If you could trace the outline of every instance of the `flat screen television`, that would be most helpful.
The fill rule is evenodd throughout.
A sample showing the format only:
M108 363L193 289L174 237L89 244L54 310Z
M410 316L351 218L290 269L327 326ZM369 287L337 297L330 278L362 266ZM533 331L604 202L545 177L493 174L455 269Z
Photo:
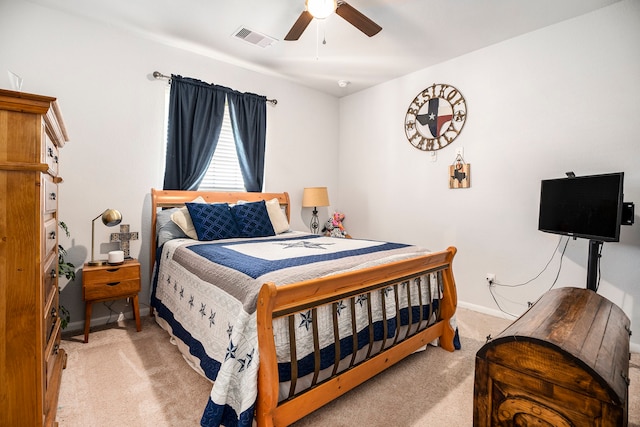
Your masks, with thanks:
M554 233L604 242L618 242L623 212L623 186L624 172L542 180L541 186L538 230L550 233Z

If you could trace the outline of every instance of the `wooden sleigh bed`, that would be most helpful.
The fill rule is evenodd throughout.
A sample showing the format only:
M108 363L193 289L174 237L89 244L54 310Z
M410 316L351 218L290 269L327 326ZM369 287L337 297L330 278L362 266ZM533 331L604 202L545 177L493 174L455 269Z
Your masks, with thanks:
M452 264L456 249L452 247L440 252L418 251L412 246L353 239L337 239L290 231L273 236L201 242L187 238L157 237L167 222L168 214L199 197L208 204L277 201L283 215L290 220L290 201L287 193L226 193L160 190L151 189L152 217L151 258L156 264L152 270L152 308L160 325L171 334L192 367L213 381L213 389L201 425L251 425L255 419L258 426L285 426L294 422L343 394L435 340L444 350L453 351L455 331L451 319L455 312L457 300ZM199 258L224 259L233 251L246 251L240 269L274 263L252 253L254 246L268 245L279 248L290 248L295 251L317 246L324 257L324 248L335 250L334 261L321 260L310 266L296 266L297 260L287 260L292 266L277 272L257 273L255 282L244 281L245 271L230 292L231 296L189 286L203 278L217 286L218 277L207 268L198 267L199 261L187 260L185 254L195 252ZM215 328L228 328L222 344L209 336ZM332 266L335 261L336 269L316 276L316 265ZM234 292L253 294L251 301L238 302ZM280 277L281 271L295 271L283 284L271 277ZM377 260L371 251L383 247L390 252ZM220 277L234 273L230 265L223 265ZM241 324L230 317L233 311L246 322ZM257 337L254 352L246 336ZM185 318L172 304L184 306ZM222 387L232 391L230 395L219 395ZM234 366L233 370L224 371L226 366ZM350 267L346 261L358 264ZM246 392L237 390L248 387Z

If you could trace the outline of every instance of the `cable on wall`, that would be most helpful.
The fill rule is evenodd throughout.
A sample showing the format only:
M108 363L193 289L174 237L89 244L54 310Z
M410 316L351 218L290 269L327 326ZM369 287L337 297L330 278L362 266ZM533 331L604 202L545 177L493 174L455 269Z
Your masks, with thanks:
M528 284L540 277L542 273L546 271L562 243L563 237L561 236L556 247L554 249L552 255L542 270L534 277L524 282L516 284L508 284L500 283L494 280L491 283L489 287L489 291L493 300L500 311L512 317L519 317L506 311L500 304L494 292L493 286L498 286L506 288L514 288L523 286ZM566 237L560 257L559 265L553 282L547 291L551 290L556 284L560 274L563 260L570 238ZM501 298L505 299L503 295Z

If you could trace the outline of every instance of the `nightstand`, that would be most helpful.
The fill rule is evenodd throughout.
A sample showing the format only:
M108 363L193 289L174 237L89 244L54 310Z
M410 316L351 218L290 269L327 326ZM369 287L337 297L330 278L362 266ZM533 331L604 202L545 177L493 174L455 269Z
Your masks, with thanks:
M111 265L91 266L84 264L82 275L82 281L83 299L85 302L85 317L84 342L87 343L90 326L92 307L93 303L127 298L131 298L133 302L133 312L136 323L137 331L141 331L138 297L138 293L141 287L140 280L140 263L134 259L130 259L119 265Z

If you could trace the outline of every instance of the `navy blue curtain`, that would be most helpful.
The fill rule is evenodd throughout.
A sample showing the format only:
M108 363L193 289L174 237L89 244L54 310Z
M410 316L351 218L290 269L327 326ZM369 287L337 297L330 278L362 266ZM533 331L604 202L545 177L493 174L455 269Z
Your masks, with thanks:
M168 124L168 134L165 173L163 188L175 190L196 190L205 175L219 138L223 120L227 88L202 82L196 79L186 78L176 75L171 75L171 82Z
M263 187L266 129L266 97L248 93L242 93L231 91L226 95L229 103L231 123L236 144L236 149L245 187L248 192L261 192Z

